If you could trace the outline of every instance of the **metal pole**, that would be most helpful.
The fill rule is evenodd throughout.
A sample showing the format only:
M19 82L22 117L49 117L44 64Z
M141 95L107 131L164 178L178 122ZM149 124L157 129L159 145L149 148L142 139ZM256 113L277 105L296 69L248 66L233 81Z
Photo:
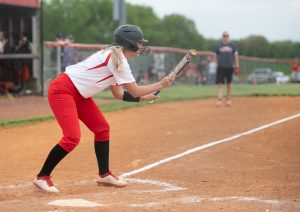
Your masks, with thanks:
M43 32L43 0L41 0L40 11L40 42L40 61L41 77L41 95L43 96L45 95L44 90L45 88L44 83L45 78L44 80L44 53Z
M126 13L126 4L125 0L120 0L120 4L119 5L120 9L119 10L120 14L119 18L120 17L119 21L119 25L123 25L126 24L127 20L126 19L127 14Z
M57 45L56 50L57 56L56 54L57 58L56 59L57 63L56 78L62 71L62 65L61 67L62 63L61 56L62 52L61 52L62 50L60 45Z
M119 10L120 7L119 0L114 0L113 7L113 20L118 21L120 18L120 11L119 13L120 9Z
M117 20L119 21L119 25L123 25L126 24L127 20L126 19L127 15L126 10L126 4L125 0L114 0L113 7L113 20Z

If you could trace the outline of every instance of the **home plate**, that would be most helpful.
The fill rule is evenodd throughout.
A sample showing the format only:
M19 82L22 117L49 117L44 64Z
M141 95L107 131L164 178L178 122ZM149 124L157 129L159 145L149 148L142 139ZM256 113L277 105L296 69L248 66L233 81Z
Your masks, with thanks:
M94 207L105 206L102 204L100 204L86 200L82 199L60 199L62 200L57 200L49 202L48 204L50 205L61 206L78 207Z

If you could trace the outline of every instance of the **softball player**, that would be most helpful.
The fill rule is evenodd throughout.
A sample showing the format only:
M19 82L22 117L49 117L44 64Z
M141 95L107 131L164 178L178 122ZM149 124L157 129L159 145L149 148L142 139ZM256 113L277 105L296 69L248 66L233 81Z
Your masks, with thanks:
M49 85L48 98L50 106L63 132L63 136L57 145L56 144L47 157L41 170L34 179L33 183L39 188L47 192L60 192L53 184L50 178L51 173L59 162L79 144L80 138L80 134L79 119L94 133L94 146L99 170L97 183L100 184L112 185L118 187L123 187L127 185L126 181L113 175L109 168L109 136L110 128L105 118L91 97L109 86L115 98L130 102L149 101L159 98L153 92L170 86L175 79L167 75L159 82L145 86L141 86L137 85L131 71L127 58L133 58L143 54L148 54L149 48L143 46L143 43L148 41L143 38L143 34L141 30L138 26L130 25L123 25L114 30L114 45L92 55L83 61L67 67L64 73L59 76Z

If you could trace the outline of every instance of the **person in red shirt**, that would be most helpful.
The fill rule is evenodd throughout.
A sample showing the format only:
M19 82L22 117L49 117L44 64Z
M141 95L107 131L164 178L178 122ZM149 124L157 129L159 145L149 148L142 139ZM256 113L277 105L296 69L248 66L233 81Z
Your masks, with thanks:
M298 58L295 58L293 62L291 63L291 67L292 73L295 73L299 71L300 67L299 68L300 64L300 61L299 63Z

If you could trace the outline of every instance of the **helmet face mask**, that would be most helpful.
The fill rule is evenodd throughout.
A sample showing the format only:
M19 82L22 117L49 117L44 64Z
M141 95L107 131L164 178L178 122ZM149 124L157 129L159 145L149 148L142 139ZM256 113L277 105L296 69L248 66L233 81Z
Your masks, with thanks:
M138 43L143 44L141 43L148 42L148 41L144 39L142 31L138 26L132 25L122 25L117 28L114 32L114 40L113 44L121 46L126 49L130 51L136 52L140 55L146 55L149 53L150 49L149 47L145 47L139 48Z
M143 47L138 49L137 53L140 55L147 56L148 55L150 51L150 47L145 46Z

